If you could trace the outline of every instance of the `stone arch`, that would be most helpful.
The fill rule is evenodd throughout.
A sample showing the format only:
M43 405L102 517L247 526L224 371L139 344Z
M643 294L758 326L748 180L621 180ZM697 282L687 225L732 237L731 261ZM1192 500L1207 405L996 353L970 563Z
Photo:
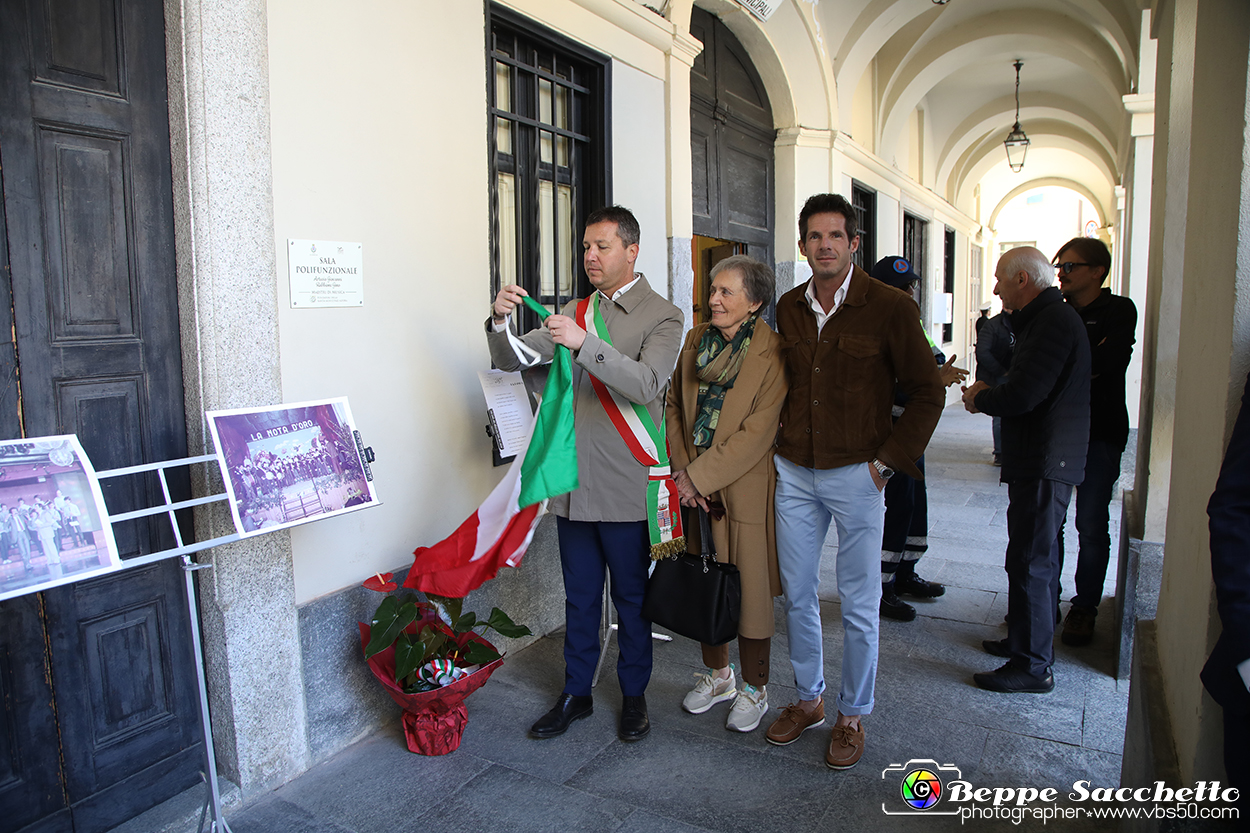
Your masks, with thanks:
M998 202L992 211L986 225L993 231L998 216L1008 203L1021 194L1040 187L1053 186L1065 188L1074 192L1090 201L1098 214L1100 226L1105 227L1109 224L1109 214L1107 208L1097 196L1085 186L1072 180L1060 177L1040 177L1024 183L1012 189Z

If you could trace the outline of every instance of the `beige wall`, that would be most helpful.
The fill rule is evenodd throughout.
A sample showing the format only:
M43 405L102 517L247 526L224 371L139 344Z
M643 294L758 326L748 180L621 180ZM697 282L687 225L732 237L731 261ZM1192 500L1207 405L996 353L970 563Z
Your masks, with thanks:
M442 539L477 506L503 471L492 468L477 370L490 367L481 328L490 298L484 13L482 3L415 4L393 0L355 8L350 15L339 2L274 0L268 4L271 116L282 392L284 402L347 395L366 444L378 454L374 470L381 506L292 530L296 595L299 603L356 583L371 574L407 564L414 547ZM668 285L666 174L667 124L665 38L671 50L672 26L652 12L625 3L522 0L512 5L551 28L612 56L612 186L615 200L634 209L644 230L639 265L661 293ZM287 240L293 238L363 243L365 304L360 309L291 310L286 269Z

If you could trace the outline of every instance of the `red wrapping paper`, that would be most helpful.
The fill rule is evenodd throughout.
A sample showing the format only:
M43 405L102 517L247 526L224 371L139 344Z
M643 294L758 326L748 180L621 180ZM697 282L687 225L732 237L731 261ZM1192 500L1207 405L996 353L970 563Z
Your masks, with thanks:
M502 657L448 685L430 691L413 694L405 693L395 681L394 647L389 647L367 660L370 669L392 698L404 711L403 722L407 744L411 752L426 755L443 755L458 749L467 720L467 709L462 701L486 682L503 661ZM467 633L454 638L461 648L470 640L493 647L491 643L475 633ZM358 622L363 652L370 638L370 625ZM430 612L408 629L411 634L424 622L437 620L437 613Z

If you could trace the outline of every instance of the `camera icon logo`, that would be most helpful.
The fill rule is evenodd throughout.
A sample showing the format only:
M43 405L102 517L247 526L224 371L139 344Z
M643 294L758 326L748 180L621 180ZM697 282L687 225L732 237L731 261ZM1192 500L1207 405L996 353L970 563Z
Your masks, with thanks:
M892 764L882 771L883 780L898 779L898 792L905 808L892 810L883 802L882 809L886 815L911 815L924 812L933 815L952 815L958 813L958 809L946 810L935 810L945 792L945 783L963 778L960 769L952 764L939 764L931 759L912 759L903 764Z

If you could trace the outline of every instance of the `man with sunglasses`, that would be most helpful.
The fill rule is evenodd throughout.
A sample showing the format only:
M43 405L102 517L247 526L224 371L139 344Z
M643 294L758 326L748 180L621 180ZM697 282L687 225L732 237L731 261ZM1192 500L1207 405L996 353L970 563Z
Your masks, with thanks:
M1121 459L1129 433L1125 378L1135 341L1137 311L1132 299L1115 295L1102 285L1110 270L1111 256L1106 244L1095 238L1077 237L1065 243L1054 259L1060 289L1068 304L1077 311L1085 325L1091 349L1090 432L1084 480L1076 489L1076 525L1079 537L1079 554L1075 580L1077 591L1063 625L1061 640L1072 647L1090 644L1110 558L1109 507L1120 472ZM1061 527L1059 539L1059 554L1062 567L1063 548Z

